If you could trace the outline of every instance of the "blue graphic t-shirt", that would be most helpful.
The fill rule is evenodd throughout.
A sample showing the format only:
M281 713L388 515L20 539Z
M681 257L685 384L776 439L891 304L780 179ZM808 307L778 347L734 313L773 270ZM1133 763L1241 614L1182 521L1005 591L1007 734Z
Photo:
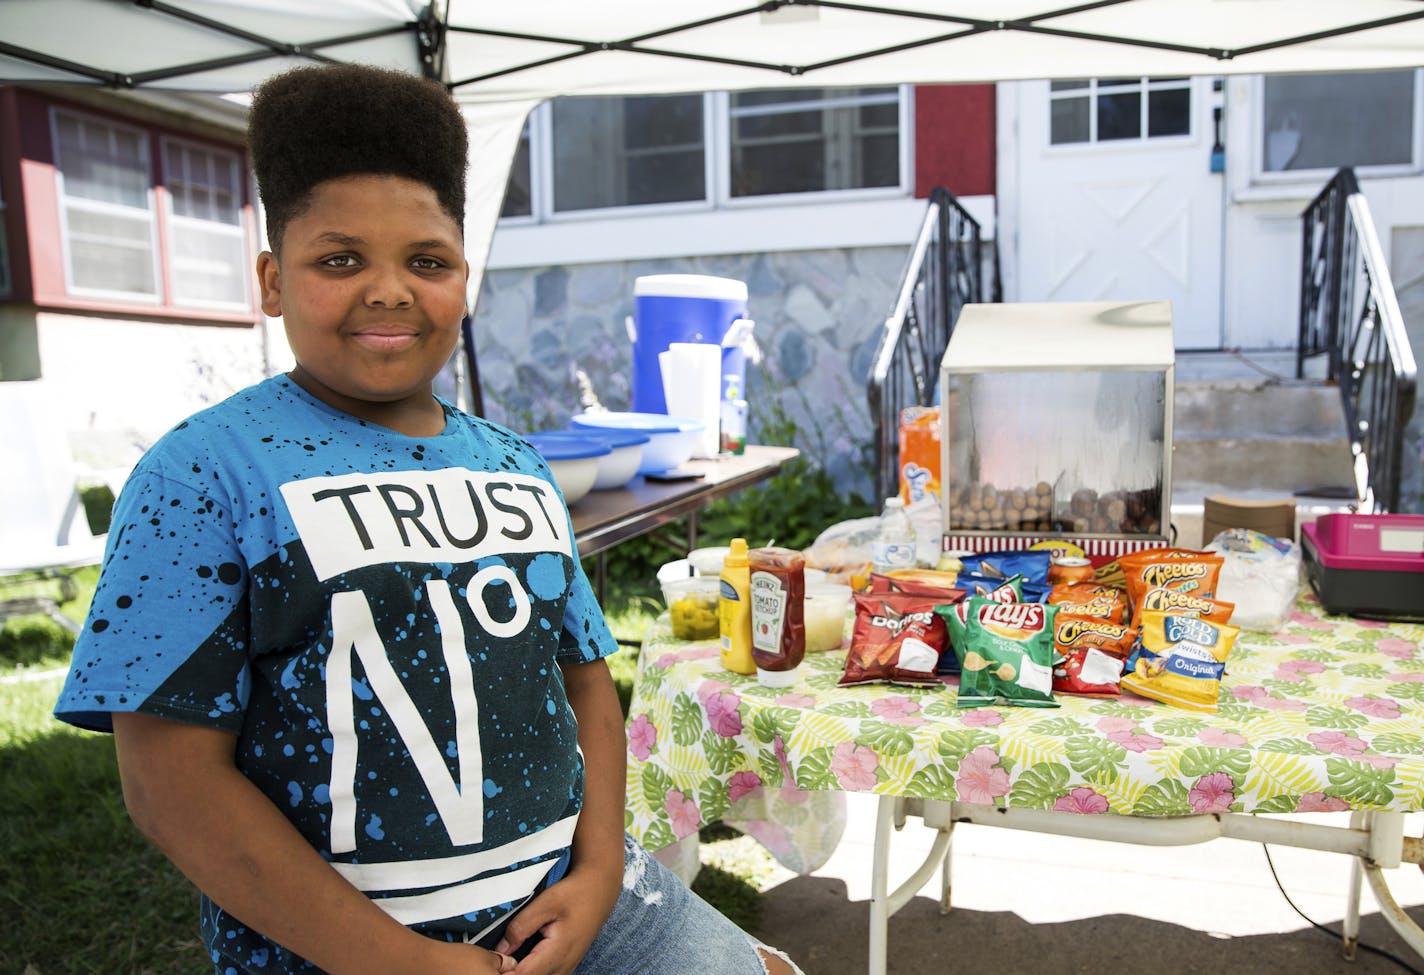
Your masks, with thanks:
M558 664L594 661L617 648L578 561L568 513L540 456L517 435L446 406L446 429L434 438L411 438L331 409L282 376L246 390L182 423L145 454L117 502L100 581L55 715L75 725L109 731L113 711L137 711L237 734L237 764L338 871L399 921L435 936L477 938L563 872L582 799L582 765ZM202 928L219 970L274 972L309 967L204 900Z

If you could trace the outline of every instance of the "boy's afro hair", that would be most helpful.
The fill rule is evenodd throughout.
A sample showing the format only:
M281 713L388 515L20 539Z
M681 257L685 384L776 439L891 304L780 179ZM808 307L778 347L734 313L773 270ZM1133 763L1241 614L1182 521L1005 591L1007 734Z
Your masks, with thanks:
M350 175L386 175L403 177L425 184L434 191L443 210L463 227L468 141L466 124L452 98L440 83L403 72L361 65L327 65L296 68L271 77L255 90L249 115L248 142L260 196L265 207L270 248L277 253L288 221L307 208L312 190L322 181Z

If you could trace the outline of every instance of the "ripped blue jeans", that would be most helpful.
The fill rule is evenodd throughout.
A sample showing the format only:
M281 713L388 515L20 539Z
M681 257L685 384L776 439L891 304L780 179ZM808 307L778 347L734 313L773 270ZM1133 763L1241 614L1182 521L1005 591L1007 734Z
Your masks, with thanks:
M708 973L714 958L716 975L765 975L765 968L755 949L762 946L687 888L681 880L625 834L625 868L622 890L611 914L573 975L686 975L693 972ZM765 949L780 957L786 957L773 949Z

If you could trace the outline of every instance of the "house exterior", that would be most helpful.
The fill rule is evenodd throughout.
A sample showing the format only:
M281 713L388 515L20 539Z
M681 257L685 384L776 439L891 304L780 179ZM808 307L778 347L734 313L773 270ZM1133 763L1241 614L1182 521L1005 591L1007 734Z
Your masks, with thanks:
M1179 349L1283 349L1295 346L1301 256L1299 213L1340 164L1358 167L1418 347L1424 347L1424 135L1418 70L1325 76L1101 79L559 99L534 110L521 143L475 308L474 335L485 413L519 431L561 426L591 396L613 409L627 408L633 280L651 273L704 273L744 280L764 360L747 376L752 434L794 435L849 488L869 494L865 375L933 187L946 186L975 218L999 258L1005 301L1169 298ZM180 96L0 88L0 379L43 377L56 393L80 458L103 467L149 443L175 418L290 364L280 330L261 316L249 283L259 218L242 145L242 106Z

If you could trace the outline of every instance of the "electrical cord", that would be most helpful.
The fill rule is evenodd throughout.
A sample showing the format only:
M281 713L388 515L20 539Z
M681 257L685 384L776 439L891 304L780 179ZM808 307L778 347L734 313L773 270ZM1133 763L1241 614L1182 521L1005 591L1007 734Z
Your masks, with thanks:
M1337 940L1343 939L1341 934L1307 916L1293 901L1285 890L1275 868L1268 845L1263 843L1262 846L1272 877L1286 902L1298 915L1313 927ZM1420 970L1388 951L1357 939L1356 947L1385 958L1412 975L1424 975Z

